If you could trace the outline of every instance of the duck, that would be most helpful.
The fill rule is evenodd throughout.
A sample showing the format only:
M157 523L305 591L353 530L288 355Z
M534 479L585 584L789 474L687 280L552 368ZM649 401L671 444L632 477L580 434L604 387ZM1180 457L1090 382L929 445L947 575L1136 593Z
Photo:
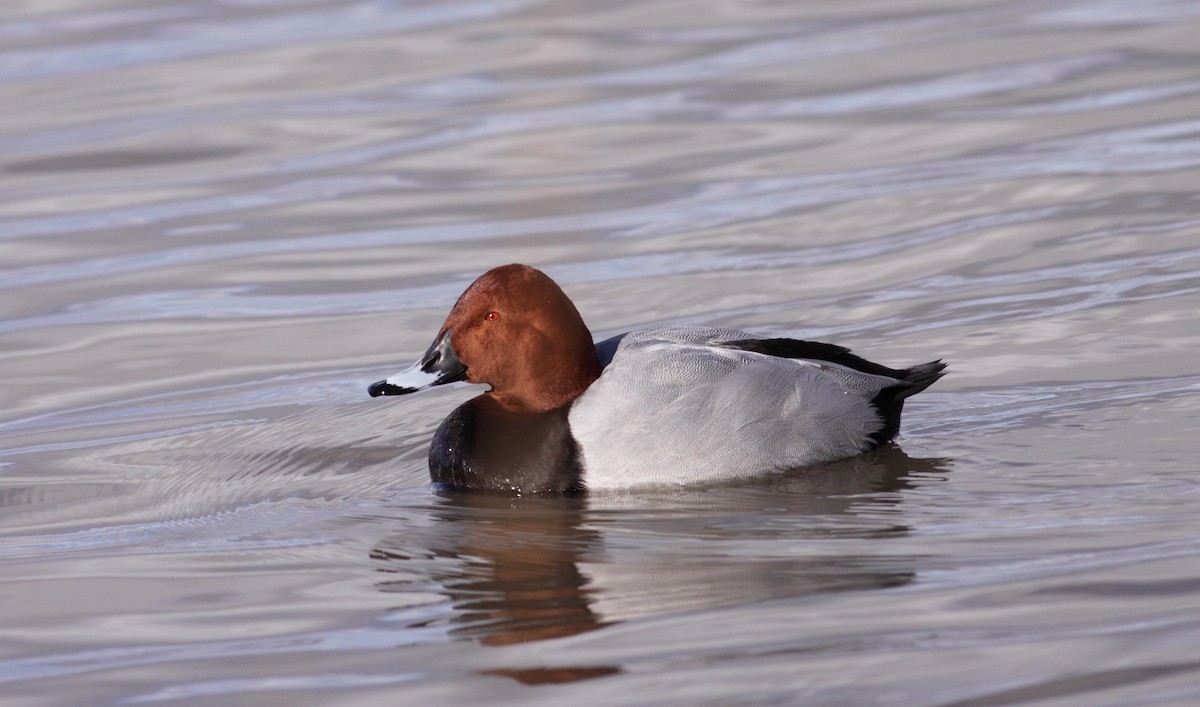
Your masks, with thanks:
M554 280L535 267L511 263L486 271L461 294L425 353L405 371L368 386L370 397L404 395L459 381L490 386L485 392L459 405L437 426L427 454L431 481L439 489L530 495L576 496L599 491L722 483L819 465L892 444L899 431L904 401L940 380L947 366L940 359L898 370L871 362L838 345L788 338L764 337L740 330L700 326L659 326L630 331L596 342L575 305Z

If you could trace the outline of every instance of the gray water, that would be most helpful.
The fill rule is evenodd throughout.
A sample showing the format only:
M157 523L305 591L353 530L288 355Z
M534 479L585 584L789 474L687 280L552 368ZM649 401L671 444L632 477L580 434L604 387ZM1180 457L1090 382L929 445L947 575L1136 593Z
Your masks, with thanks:
M0 7L0 704L8 705L191 704L669 704L1200 704L1200 3L1168 0L815 2L440 0L426 2L323 0L39 0ZM483 269L513 260L540 266L564 286L598 337L653 323L708 324L836 342L889 366L946 358L952 374L908 404L900 448L750 483L557 501L438 495L428 485L425 451L438 421L473 392L468 385L399 399L368 399L365 385L404 367L425 349L457 295Z

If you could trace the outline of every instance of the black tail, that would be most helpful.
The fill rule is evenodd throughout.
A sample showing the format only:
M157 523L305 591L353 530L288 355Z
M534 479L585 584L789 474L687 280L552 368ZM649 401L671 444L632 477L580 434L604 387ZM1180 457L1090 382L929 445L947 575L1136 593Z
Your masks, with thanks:
M897 376L901 382L883 389L873 398L872 403L879 411L884 421L884 426L878 431L870 435L874 448L891 442L899 431L902 411L905 399L926 389L945 375L946 364L939 360L902 369Z

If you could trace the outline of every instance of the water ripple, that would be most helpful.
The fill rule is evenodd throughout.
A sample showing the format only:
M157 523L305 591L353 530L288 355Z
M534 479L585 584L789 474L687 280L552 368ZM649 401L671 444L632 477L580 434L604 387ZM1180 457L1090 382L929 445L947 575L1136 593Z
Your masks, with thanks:
M679 2L584 4L562 0L237 0L121 6L61 0L51 8L0 8L0 103L21 108L0 113L0 503L5 697L19 701L104 702L283 700L320 689L331 703L405 690L461 702L536 698L529 686L556 682L554 700L625 704L652 693L666 701L865 703L1060 699L1130 701L1195 696L1197 639L1195 440L1200 419L1197 298L1200 294L1200 83L1197 3L1186 0L981 0L947 5L914 0L866 8L844 4ZM426 449L441 418L475 391L465 384L389 401L368 399L363 387L419 353L460 291L485 267L512 260L539 265L566 287L591 325L608 334L646 324L726 324L774 335L834 340L889 365L945 357L952 374L906 405L903 446L750 484L555 502L439 494L429 487Z
M86 73L216 55L221 55L323 41L368 37L376 35L426 31L466 21L497 17L545 4L548 0L490 0L477 2L444 3L432 6L407 6L404 12L387 12L388 3L378 2L359 3L349 9L339 8L305 11L290 10L264 15L247 12L234 23L223 17L220 21L206 21L189 13L157 18L168 21L150 36L133 37L117 42L71 45L50 49L31 49L0 52L0 79L25 79L54 75ZM59 29L61 25L45 24L34 29Z

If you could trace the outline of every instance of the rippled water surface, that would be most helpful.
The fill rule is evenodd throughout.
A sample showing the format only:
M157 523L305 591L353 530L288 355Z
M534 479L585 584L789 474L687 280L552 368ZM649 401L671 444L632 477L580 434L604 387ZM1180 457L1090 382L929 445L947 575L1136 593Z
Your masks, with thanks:
M0 7L0 694L4 705L181 704L1200 704L1200 23L1195 1L827 2L404 0L50 0ZM372 401L364 388L424 351L458 293L485 268L515 260L540 266L565 287L598 337L653 323L703 323L832 341L892 366L945 357L952 374L909 404L900 448L751 483L561 501L439 495L429 488L425 456L431 432L470 387Z

